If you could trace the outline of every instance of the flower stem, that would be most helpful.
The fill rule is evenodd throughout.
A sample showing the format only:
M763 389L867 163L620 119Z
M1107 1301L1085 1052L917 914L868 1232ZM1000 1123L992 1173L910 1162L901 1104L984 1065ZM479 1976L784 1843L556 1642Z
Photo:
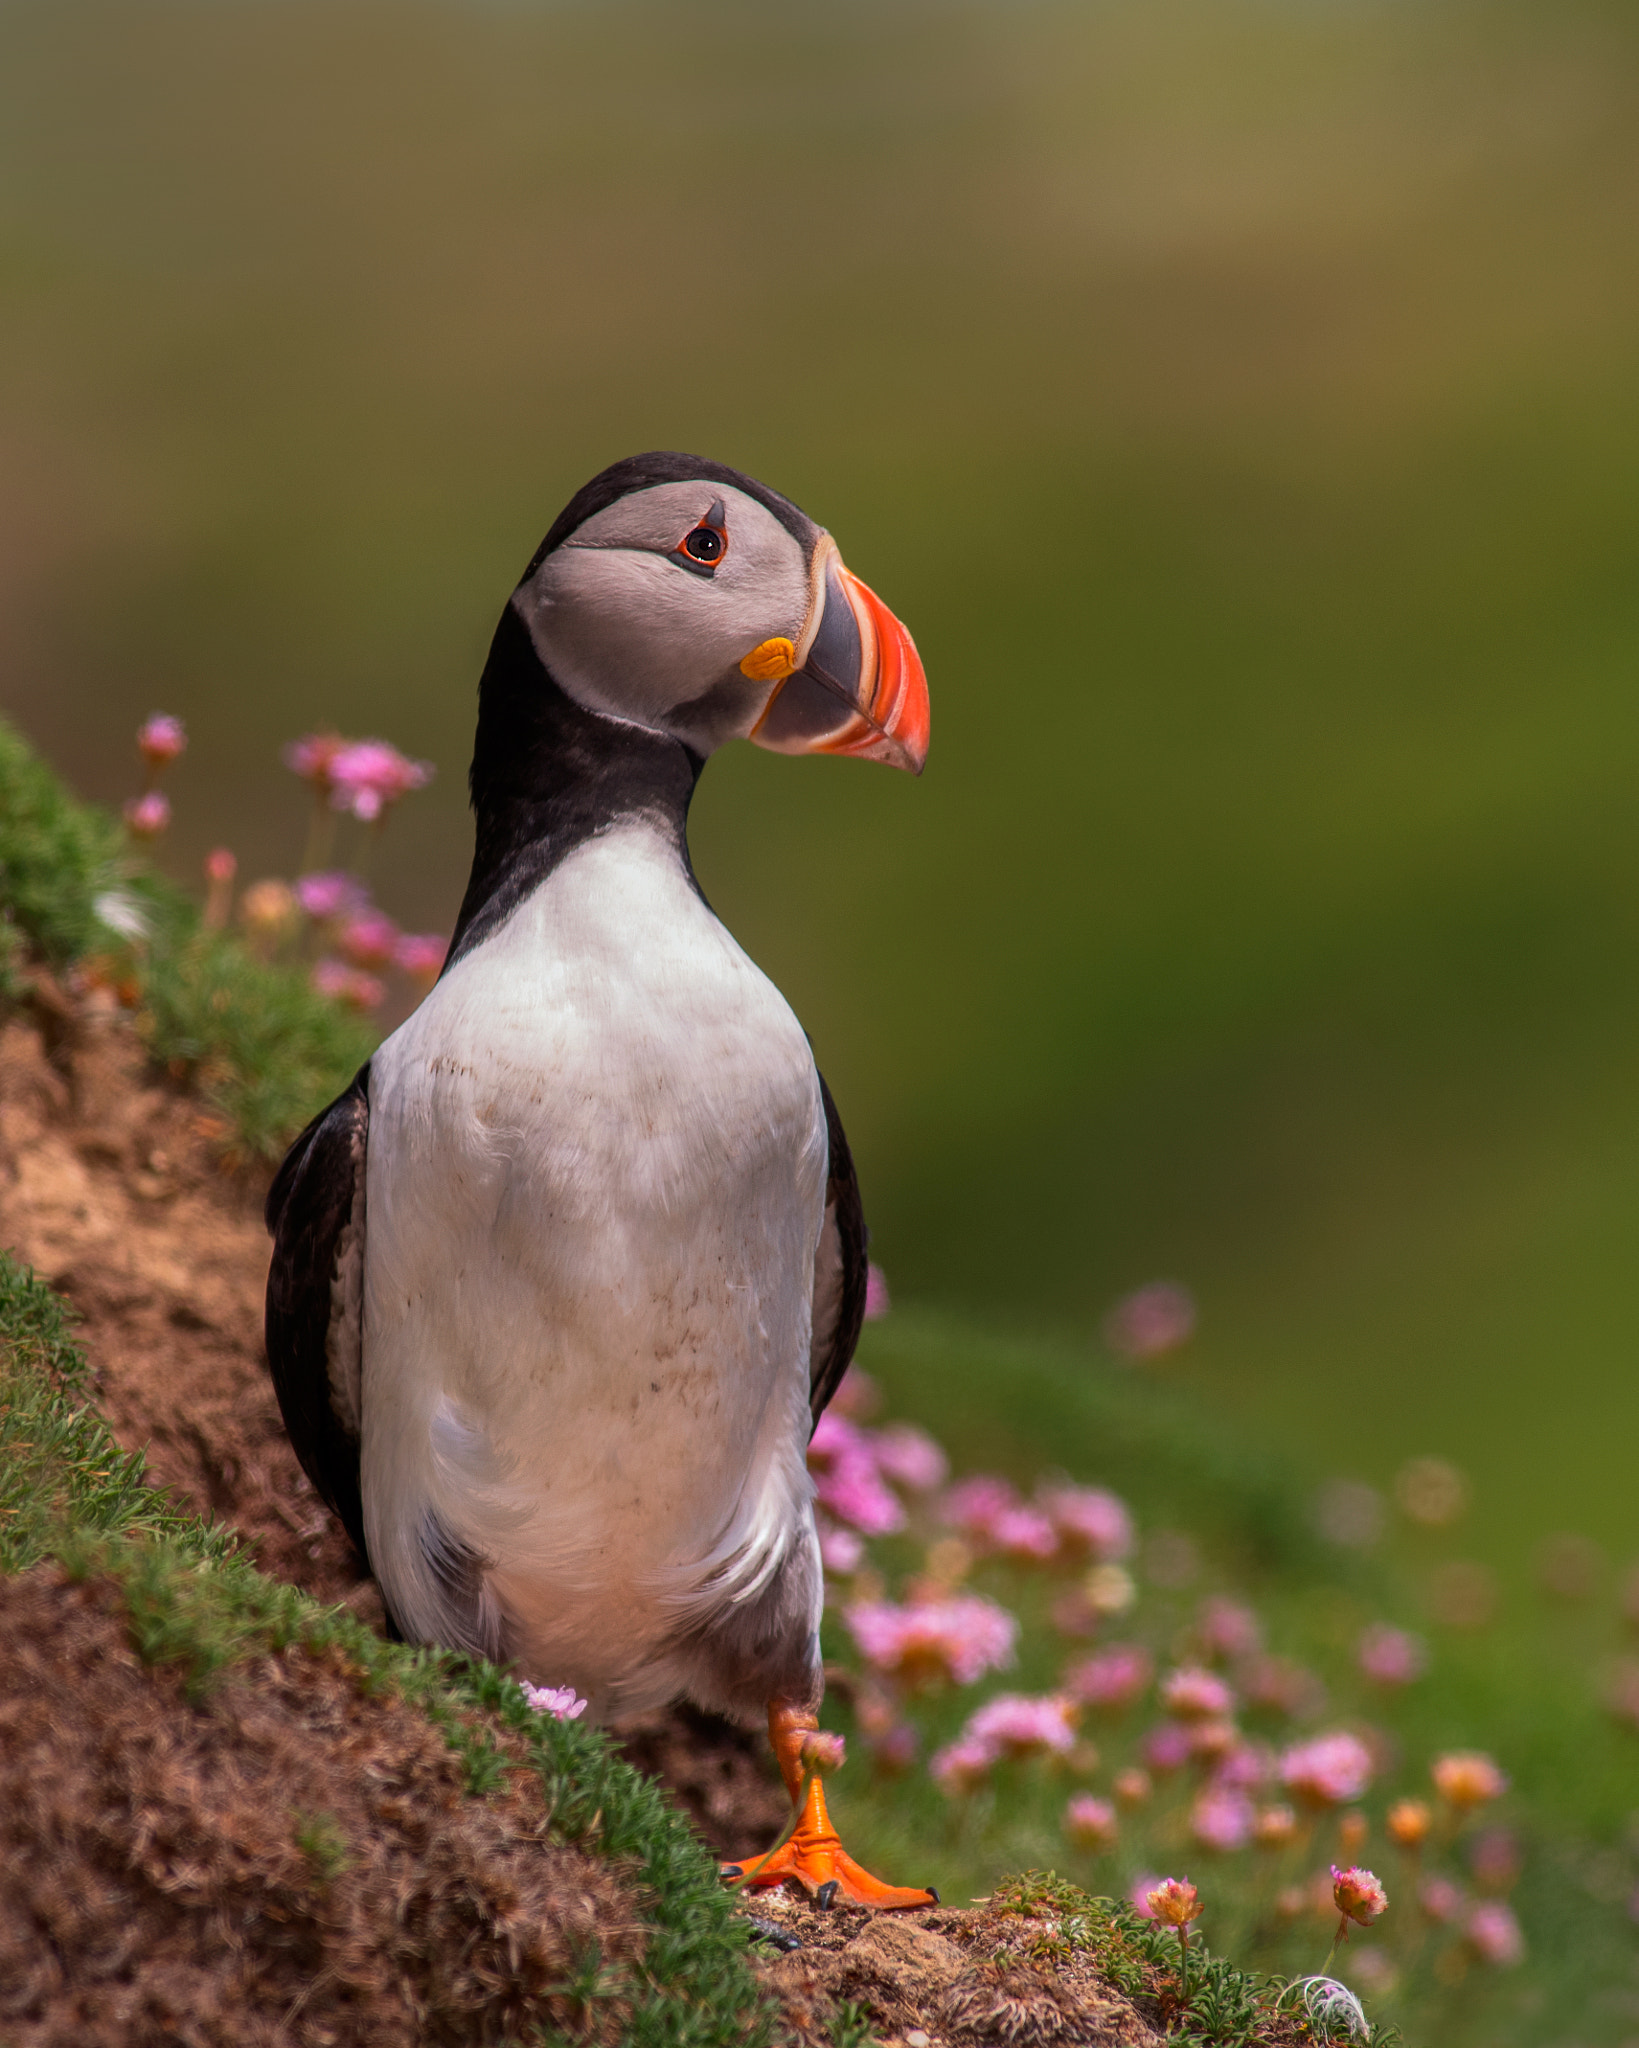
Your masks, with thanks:
M1339 1945L1347 1937L1348 1921L1347 1915L1340 1915L1339 1924L1319 1974L1323 1976L1329 1975L1332 1962Z
M1189 1956L1188 1949L1189 1931L1187 1925L1181 1925L1178 1930L1180 1945L1180 1993L1181 2005L1187 2010L1189 1996Z

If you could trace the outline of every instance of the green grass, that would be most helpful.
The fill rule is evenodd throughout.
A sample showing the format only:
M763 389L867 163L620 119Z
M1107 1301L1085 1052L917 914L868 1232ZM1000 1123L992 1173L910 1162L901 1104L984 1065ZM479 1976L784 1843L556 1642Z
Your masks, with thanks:
M343 1087L376 1042L370 1027L311 988L302 964L258 959L233 934L205 929L196 903L137 856L111 816L76 799L7 722L0 718L0 1004L24 998L30 958L56 972L92 962L134 1002L136 1026L154 1061L175 1080L188 1083L219 1121L224 1151L237 1161L272 1163L316 1109Z
M227 1532L174 1511L163 1494L142 1484L142 1457L120 1452L86 1396L86 1369L57 1296L6 1253L0 1253L0 1568L16 1571L55 1555L75 1574L106 1574L122 1591L134 1646L145 1662L180 1667L190 1696L203 1699L226 1672L257 1651L296 1645L345 1655L365 1690L411 1702L439 1730L462 1763L469 1795L480 1798L500 1784L504 1759L490 1731L500 1726L523 1738L562 1840L584 1845L634 1871L651 1929L629 2039L642 2048L705 2048L769 2040L771 2016L745 1960L746 1933L709 1857L651 1782L614 1757L602 1733L532 1713L515 1681L495 1666L383 1641L342 1609L327 1608L258 1572L236 1552ZM334 1830L321 1815L304 1817L302 1845L317 1869L334 1871Z

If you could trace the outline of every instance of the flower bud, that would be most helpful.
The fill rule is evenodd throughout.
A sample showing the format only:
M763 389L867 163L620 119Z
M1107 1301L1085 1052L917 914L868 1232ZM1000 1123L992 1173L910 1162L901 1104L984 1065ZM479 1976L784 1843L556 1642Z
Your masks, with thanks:
M1254 1827L1254 1838L1260 1846L1272 1848L1285 1847L1294 1837L1297 1830L1297 1819L1292 1807L1283 1803L1264 1808L1258 1815Z
M805 1772L822 1777L833 1773L840 1768L845 1760L845 1738L840 1734L812 1729L804 1735L798 1749L798 1758Z
M295 929L300 913L296 897L289 885L279 879L269 878L252 883L242 894L239 907L240 921L252 939L277 941Z
M1116 1773L1112 1782L1112 1788L1118 1801L1127 1806L1143 1805L1153 1794L1152 1780L1147 1772L1137 1767L1127 1767Z
M154 714L138 729L137 742L140 755L150 769L158 770L178 758L187 746L186 732L182 721L174 716L165 714Z
M1187 1880L1168 1878L1146 1893L1147 1903L1155 1919L1171 1926L1185 1929L1203 1910L1196 1887Z
M171 809L169 800L161 791L151 790L141 796L128 800L122 809L126 825L133 837L140 839L154 839L164 832L170 823Z
M1434 1784L1441 1797L1460 1814L1500 1797L1507 1788L1507 1780L1492 1758L1482 1752L1457 1752L1438 1757L1430 1769Z
M1385 1824L1391 1839L1403 1849L1413 1850L1419 1847L1428 1835L1432 1821L1431 1810L1425 1801L1407 1798L1397 1802L1389 1809Z
M1344 1917L1361 1925L1367 1925L1379 1918L1389 1904L1386 1891L1374 1874L1368 1870L1353 1866L1341 1870L1334 1864L1331 1869L1333 1902Z

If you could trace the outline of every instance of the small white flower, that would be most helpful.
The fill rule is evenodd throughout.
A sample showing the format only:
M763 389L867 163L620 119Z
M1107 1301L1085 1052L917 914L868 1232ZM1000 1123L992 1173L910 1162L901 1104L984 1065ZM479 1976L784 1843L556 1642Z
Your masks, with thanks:
M112 888L98 893L93 900L93 911L98 921L105 927L128 941L137 942L147 937L150 927L148 914L136 897L123 888Z

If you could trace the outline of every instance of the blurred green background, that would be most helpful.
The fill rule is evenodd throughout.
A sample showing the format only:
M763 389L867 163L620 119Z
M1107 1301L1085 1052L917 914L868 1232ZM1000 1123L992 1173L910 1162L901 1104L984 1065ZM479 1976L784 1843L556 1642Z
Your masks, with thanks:
M1479 1482L1471 1543L1513 1575L1548 1531L1581 1528L1620 1557L1639 1547L1632 1476L1639 1411L1639 576L1639 21L1619 7L1356 0L1104 0L1104 4L579 6L366 0L11 0L0 12L0 682L5 708L86 794L117 801L133 785L132 727L155 707L189 720L167 861L182 876L225 840L249 877L295 867L305 815L278 744L315 723L384 734L440 768L392 826L380 877L387 906L413 926L451 922L470 844L462 787L478 667L504 596L561 502L607 460L656 445L732 460L801 501L916 632L933 682L935 743L925 779L738 750L714 763L696 808L696 858L710 897L807 1023L859 1154L877 1249L899 1296L1003 1327L1089 1337L1113 1295L1162 1275L1197 1291L1202 1333L1174 1373L1209 1415L1238 1413L1313 1469L1385 1480L1411 1452L1454 1455Z

